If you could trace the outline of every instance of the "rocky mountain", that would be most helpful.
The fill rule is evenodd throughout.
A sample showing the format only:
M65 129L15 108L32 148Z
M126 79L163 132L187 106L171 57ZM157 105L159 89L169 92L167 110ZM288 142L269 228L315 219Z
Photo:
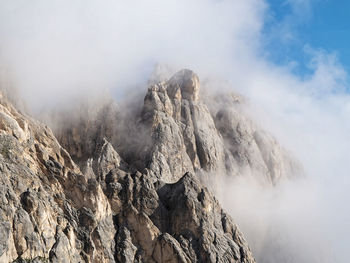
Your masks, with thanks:
M212 97L213 104L209 105L202 100L198 76L190 70L182 70L168 80L152 84L139 108L120 109L114 102L108 100L91 113L83 107L73 113L56 112L54 133L50 128L15 109L3 96L0 100L0 262L256 262L245 239L229 215L223 210L211 191L205 187L205 177L252 175L261 177L273 184L284 178L292 177L300 171L298 163L269 135L254 125L240 110L240 100L233 96Z

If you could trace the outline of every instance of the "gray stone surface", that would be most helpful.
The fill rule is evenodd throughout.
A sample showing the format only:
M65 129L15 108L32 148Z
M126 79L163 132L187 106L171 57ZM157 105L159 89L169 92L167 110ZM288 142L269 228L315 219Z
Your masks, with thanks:
M272 137L254 126L236 107L236 102L227 101L220 103L223 107L209 108L200 97L199 77L190 70L182 70L168 80L153 84L148 90L140 110L122 112L109 100L94 112L82 110L67 120L57 112L55 118L58 122L54 134L47 126L19 112L4 98L0 96L0 262L234 262L256 262L242 234L222 208L211 192L200 182L198 174L202 173L233 175L254 171L274 183L285 177L293 176L299 169L297 164Z

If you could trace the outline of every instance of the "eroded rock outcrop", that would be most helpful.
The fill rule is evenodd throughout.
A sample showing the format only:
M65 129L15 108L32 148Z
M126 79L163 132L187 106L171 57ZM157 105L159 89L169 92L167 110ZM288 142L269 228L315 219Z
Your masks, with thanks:
M203 186L194 173L186 172L182 175L171 176L171 180L178 178L172 185L158 178L168 178L151 167L144 173L136 171L132 164L125 161L112 144L106 138L96 140L93 150L82 147L72 154L81 162L84 157L85 165L78 166L67 151L61 146L49 128L17 111L2 97L0 103L0 262L26 261L33 262L255 262L247 244L237 227L223 210L210 192ZM196 101L192 93L186 98ZM63 141L68 144L73 137ZM193 159L188 156L191 166ZM88 149L85 153L82 149Z
M250 174L274 184L282 179L291 178L301 173L301 168L297 161L279 145L273 137L256 126L241 109L243 103L239 96L232 96L225 94L200 101L200 86L198 76L190 70L182 70L167 81L152 85L145 97L142 115L142 122L150 131L152 142L144 165L162 180L175 183L184 172L206 172L233 176Z
M272 137L252 123L240 108L242 104L238 96L221 96L202 99L198 75L189 70L182 70L167 80L153 83L148 89L142 105L138 108L127 112L110 100L106 100L94 110L88 105L81 107L73 114L60 112L53 115L56 121L55 134L46 126L19 112L4 98L0 97L0 262L9 262L25 260L33 262L239 262L255 262L249 247L242 234L209 190L202 184L200 175L219 176L243 176L250 173L274 184L284 178L292 177L300 172L299 165Z
M244 175L252 175L275 185L279 180L297 176L302 170L291 154L281 147L272 136L255 125L243 110L245 104L240 96L230 94L212 95L207 95L202 100L199 80L198 76L190 70L184 70L180 71L166 81L157 82L153 79L143 101L143 106L138 110L130 111L130 105L125 105L119 109L109 101L99 106L94 114L83 114L88 110L83 110L81 114L74 115L72 124L68 125L64 117L55 132L60 142L72 155L73 160L85 171L88 160L96 150L96 145L102 144L105 137L129 166L133 170L148 174L156 180L161 180L170 183L175 182L187 172L233 176Z
M275 184L284 179L290 179L299 176L303 173L300 163L278 143L275 138L257 126L247 117L242 108L241 99L236 96L226 96L225 98L221 97L216 98L216 104L212 113L215 117L215 124L221 135L224 141L226 172L232 175L252 175L270 183Z
M114 229L110 205L99 184L83 175L66 150L61 147L49 128L21 114L5 100L1 98L0 108L2 125L0 129L0 159L1 183L0 220L5 235L1 236L2 250L0 257L0 262L11 262L19 258L30 259L50 258L52 262L78 262L84 259L90 262L98 254L103 254L101 262L109 262L105 255L109 253L112 259L114 254L108 251L108 247L95 251L83 248L94 245L90 240L90 230L95 229L102 222L110 222L110 231ZM84 220L88 221L81 225Z
M202 169L207 170L220 170L224 168L224 157L223 142L221 136L215 126L214 121L207 108L204 104L199 101L199 80L197 75L189 70L182 70L176 74L168 81L163 83L159 83L150 87L144 101L144 106L142 114L142 121L146 123L150 126L153 141L146 166L150 171L158 176L163 180L169 182L176 182L187 171L193 172Z

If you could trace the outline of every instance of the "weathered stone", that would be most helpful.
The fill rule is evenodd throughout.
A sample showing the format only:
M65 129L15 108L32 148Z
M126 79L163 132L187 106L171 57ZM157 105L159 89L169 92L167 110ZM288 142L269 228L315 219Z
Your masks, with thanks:
M145 98L143 113L143 121L148 124L153 141L152 148L147 161L149 170L167 182L176 182L185 172L193 172L202 169L207 171L212 170L219 170L224 168L224 157L223 142L221 136L216 129L214 122L206 106L199 101L199 80L197 75L189 70L182 70L176 74L167 82L154 85L149 90Z
M236 100L223 99L222 107L205 104L201 97L198 75L189 70L182 70L168 80L153 84L149 89L139 110L123 113L109 100L95 111L88 105L68 119L63 115L56 114L54 118L60 120L54 130L59 141L48 127L19 112L4 98L0 96L0 262L24 261L35 262L234 262L255 262L248 245L232 219L222 209L215 198L199 179L199 174L206 174L214 180L220 175L225 176L253 172L273 183L292 176L299 171L298 165L272 137L256 127L237 107L240 102Z
M119 231L117 237L117 243L116 256L118 261L121 262L126 263L130 263L134 262L137 249L137 247L133 245L131 238L130 232L124 225Z

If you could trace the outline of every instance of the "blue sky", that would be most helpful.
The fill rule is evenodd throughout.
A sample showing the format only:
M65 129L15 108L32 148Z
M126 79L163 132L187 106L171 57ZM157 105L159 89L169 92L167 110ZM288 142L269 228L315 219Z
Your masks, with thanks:
M322 50L328 53L334 53L347 72L350 72L350 0L267 0L270 9L268 21L266 22L264 31L267 42L268 57L276 63L283 64L297 62L294 70L301 75L310 72L307 66L310 58L309 54L305 52L305 48L310 47L317 50Z
M265 243L251 243L251 247L261 247L261 253L255 252L257 258L264 258L266 262L282 262L267 259L274 253L266 253L266 245L271 244L275 253L283 253L296 263L332 262L348 262L348 238L350 234L350 207L344 205L344 200L350 200L349 190L350 106L349 78L350 66L350 35L347 15L350 11L350 0L140 0L136 1L110 0L101 1L39 0L33 2L18 0L0 0L0 76L4 76L4 83L14 85L33 111L46 113L59 106L68 110L77 103L77 98L86 98L97 102L107 88L118 100L122 94L133 100L130 88L136 86L142 97L148 88L143 84L149 77L144 68L158 63L171 65L175 71L183 67L192 69L198 73L202 82L207 78L214 80L205 84L211 92L228 92L238 93L246 97L249 115L262 127L273 134L279 142L299 159L305 168L307 183L299 182L283 185L274 192L238 191L230 188L222 195L240 203L235 208L235 219L241 212L242 231L253 231L248 238ZM324 255L330 250L338 257L338 261ZM223 86L218 79L228 81L230 87ZM337 54L339 63L335 63L331 54ZM253 225L243 226L251 219L255 220ZM314 65L310 68L310 61L320 59Z

